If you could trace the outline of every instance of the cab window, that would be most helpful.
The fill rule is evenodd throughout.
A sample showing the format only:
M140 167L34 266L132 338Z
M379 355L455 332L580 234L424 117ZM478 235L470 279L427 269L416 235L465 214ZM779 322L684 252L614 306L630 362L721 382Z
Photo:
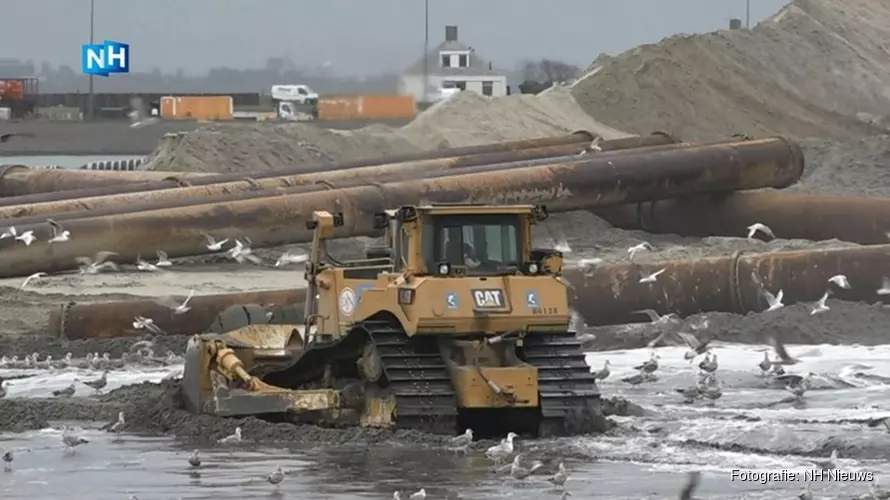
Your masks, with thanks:
M465 266L468 275L486 275L515 272L520 266L522 259L521 251L522 247L521 220L518 215L492 215L484 216L474 215L472 216L433 216L428 219L424 233L424 242L423 247L428 269L433 273L439 263L446 262L454 266Z

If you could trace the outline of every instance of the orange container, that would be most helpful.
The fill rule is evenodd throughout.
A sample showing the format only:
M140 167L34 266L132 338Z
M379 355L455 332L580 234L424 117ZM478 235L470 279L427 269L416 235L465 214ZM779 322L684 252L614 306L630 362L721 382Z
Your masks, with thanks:
M318 103L318 116L319 120L392 119L412 119L415 115L415 102L413 96L409 95L360 95L356 96L345 96L320 99Z
M231 96L163 96L160 101L160 114L163 119L176 120L233 120L233 100Z
M0 80L0 99L22 100L24 96L24 92L22 82L19 80Z

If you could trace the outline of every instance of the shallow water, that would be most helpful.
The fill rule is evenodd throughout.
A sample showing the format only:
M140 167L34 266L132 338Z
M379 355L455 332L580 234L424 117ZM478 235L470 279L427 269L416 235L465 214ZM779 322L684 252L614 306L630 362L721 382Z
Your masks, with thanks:
M633 388L618 379L633 372L632 367L648 358L649 350L613 351L588 355L589 364L598 368L606 358L612 362L612 376L600 386L605 395L619 394L644 406L652 414L643 418L619 418L619 428L608 435L548 440L518 439L516 445L526 460L543 459L547 473L563 460L571 476L566 488L577 498L675 498L687 470L703 471L700 498L786 499L795 497L802 487L803 472L817 467L813 460L825 459L835 447L840 451L839 470L850 473L872 472L879 481L890 472L890 434L881 426L870 428L861 421L890 415L890 388L883 377L890 377L890 346L787 346L802 362L787 371L798 373L815 372L813 387L802 403L794 403L784 389L772 387L755 366L762 358L762 347L717 345L724 396L711 406L700 403L685 405L673 389L694 382L694 371L682 358L683 348L660 348L660 381ZM389 499L396 488L408 493L425 486L429 498L504 498L523 499L560 498L543 475L521 482L492 473L490 462L480 453L459 456L440 449L395 443L387 446L313 449L257 448L248 443L202 450L204 464L195 478L186 461L191 450L181 449L172 439L109 434L87 428L82 435L92 441L72 454L63 453L58 429L0 436L0 448L17 450L13 471L0 474L0 498L126 499L132 493L140 499L256 498ZM65 387L75 375L73 371L10 381L11 397L46 397L46 391ZM852 498L867 491L866 480L830 481L826 478L811 484L817 498ZM798 473L799 481L761 482L732 480L732 470ZM149 379L158 380L178 368L173 366L146 372L110 372L109 386ZM289 473L278 489L263 480L278 464ZM88 381L100 373L80 372L77 376Z

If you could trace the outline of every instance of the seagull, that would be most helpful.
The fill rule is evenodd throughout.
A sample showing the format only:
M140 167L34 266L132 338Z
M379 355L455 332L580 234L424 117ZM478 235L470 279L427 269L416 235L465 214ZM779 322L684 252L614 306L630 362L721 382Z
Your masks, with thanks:
M564 253L571 253L572 249L568 243L565 239L559 239L558 241L550 239L547 246L557 251Z
M205 238L207 242L206 248L211 251L220 251L225 243L226 243L230 240L227 238L217 242L213 237L206 233L202 233Z
M716 371L718 367L717 356L718 355L709 353L705 355L705 359L698 365L700 369L705 372L712 373Z
M880 288L875 292L879 295L890 295L890 278L886 277L882 277L882 284Z
M657 277L666 271L666 268L663 268L651 274L647 274L641 273L641 278L638 283L656 283Z
M701 395L700 391L697 385L684 388L675 388L675 391L682 395L685 403L690 404L697 398Z
M838 455L837 449L833 449L831 453L829 458L825 460L814 460L813 462L821 468L830 470L837 469L837 465Z
M266 479L269 483L277 486L283 481L284 477L284 473L279 465L272 473L268 475Z
M657 376L650 373L646 373L641 371L633 375L621 379L621 381L635 386L643 383L649 381L653 381L657 380Z
M810 315L813 315L829 310L829 308L826 304L827 299L831 291L827 289L823 296L819 299L811 310Z
M639 365L633 368L643 373L650 374L654 372L660 367L657 360L661 357L653 351L650 356L650 359Z
M577 155L582 156L594 152L601 152L602 149L599 142L603 139L598 135L593 141L582 149Z
M244 239L235 239L235 246L229 250L229 256L239 263L243 263L246 259L256 264L261 264L262 260L258 257L252 254L252 250L249 245L251 244L250 239L245 237Z
M763 375L767 375L772 367L775 366L775 363L769 359L768 351L764 351L764 359L757 365L761 370Z
M14 226L10 226L7 230L2 233L0 233L0 239L3 239L17 236L17 231L15 227Z
M410 500L423 500L425 499L427 495L425 489L426 488L422 488L416 492L412 493L409 497Z
M509 432L506 437L497 445L489 447L484 454L489 458L497 463L501 461L508 456L512 454L514 449L513 442L514 438L518 436L513 432Z
M166 333L164 331L154 324L154 320L153 319L141 316L134 316L133 327L136 329L143 329L155 334L162 335Z
M686 481L679 494L679 500L693 500L693 494L698 487L700 482L701 474L699 471L688 472Z
M850 289L851 286L846 275L842 274L837 274L839 275L835 275L828 279L828 282L833 283L839 287L845 289Z
M648 315L652 322L656 324L662 324L667 323L673 321L677 321L676 314L672 313L668 313L662 316L658 314L655 310L651 309L645 309L641 310L632 311L637 314L644 314Z
M107 380L108 370L105 370L99 379L91 381L84 381L83 384L95 389L97 394L107 385Z
M802 398L806 392L810 387L810 382L812 373L808 373L805 377L795 376L797 378L787 378L792 376L790 375L785 375L785 380L789 382L785 389L798 398Z
M627 251L629 254L629 258L632 260L637 252L644 250L653 251L654 249L650 243L644 241L637 245L630 247Z
M173 310L174 314L179 315L187 312L192 309L188 304L194 295L194 290L190 290L188 295L185 300L181 303L176 302L172 297L162 297L156 300L157 303Z
M588 277L592 276L598 266L603 262L603 258L583 258L578 261L578 265L584 273L584 277Z
M158 260L155 265L158 267L171 267L173 264L171 260L169 259L167 253L162 250L157 250L156 253Z
M455 447L465 447L472 443L473 439L473 430L469 428L465 430L464 434L455 437L450 440L450 444Z
M563 463L561 461L558 465L558 469L557 472L547 479L550 483L561 488L563 488L568 478L568 475L565 468Z
M101 429L114 433L120 432L124 428L125 424L125 419L124 412L120 410L116 421L106 425Z
M798 494L797 498L800 500L813 500L814 498L813 494L810 487L809 483L807 483L802 491Z
M199 454L199 450L195 449L193 452L193 454L189 457L188 462L193 468L198 468L201 464L201 460Z
M775 238L773 231L767 226L761 223L757 222L747 227L748 232L747 239L753 239L753 236L759 231L771 239Z
M234 434L230 435L218 440L218 443L223 444L237 444L242 442L242 434L240 426L236 428Z
M510 470L511 476L518 480L522 480L531 475L544 465L542 462L538 461L533 462L529 468L525 468L520 465L520 460L521 454L517 454L514 459Z
M604 380L609 377L610 373L610 361L606 360L604 363L603 368L592 373L595 380Z
M709 379L707 382L701 381L697 384L697 388L700 394L705 397L713 401L719 399L722 395L722 391L718 383L715 378L713 379Z
M52 219L47 219L46 221L51 227L52 233L52 237L48 241L50 243L65 242L70 240L70 231L64 229L59 223Z
M81 437L77 436L70 435L67 430L63 431L62 440L66 447L66 449L73 449L80 445L89 443L89 441Z
M74 260L79 263L81 274L95 274L107 267L117 271L119 267L113 262L105 260L112 255L119 255L115 252L107 251L100 251L95 254L94 258L86 257L78 257Z
M691 334L683 332L678 332L677 335L685 342L690 349L684 353L684 359L689 361L690 363L698 356L708 351L710 340L703 342L701 342L698 338Z
M5 398L8 393L7 389L5 387L6 382L1 376L0 378L0 399Z
M780 289L776 295L774 295L770 292L764 289L760 290L766 300L769 306L765 312L775 311L785 306L782 302L783 296L783 290Z
M157 266L145 260L141 259L141 258L137 253L136 265L137 263L137 269L141 271L151 272L155 272L161 270Z
M32 280L40 278L47 275L46 274L45 272L38 272L29 276L24 280L20 286L19 290L24 290L25 288Z
M36 239L32 230L28 230L20 235L14 237L15 239L23 242L26 246L30 246Z
M11 465L13 461L13 456L12 451L7 451L3 454L2 458L4 462L4 470L8 472L9 471L11 471Z
M74 381L64 389L52 391L53 396L58 397L70 397L74 394L76 390Z
M777 363L784 365L791 365L799 363L799 360L791 357L788 352L784 344L774 337L770 336L767 339L769 343L774 349L780 361Z
M275 267L280 267L281 265L285 265L293 263L301 263L307 261L309 257L307 254L296 254L285 252L278 258L275 264Z

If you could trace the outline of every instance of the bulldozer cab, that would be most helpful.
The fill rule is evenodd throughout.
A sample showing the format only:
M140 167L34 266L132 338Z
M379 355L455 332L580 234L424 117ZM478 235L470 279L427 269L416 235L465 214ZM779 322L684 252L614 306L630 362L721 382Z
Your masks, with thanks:
M567 288L558 277L562 267L562 254L553 250L532 249L532 227L549 216L545 207L528 205L502 206L452 204L409 206L376 214L373 223L375 229L384 230L383 245L366 248L366 258L358 261L339 261L327 253L324 243L344 221L341 215L317 211L309 225L315 232L306 278L308 285L305 332L310 332L311 340L332 341L346 334L358 322L381 318L398 323L410 337L418 334L467 333L497 334L511 331L521 335L529 331L565 331L570 319Z

